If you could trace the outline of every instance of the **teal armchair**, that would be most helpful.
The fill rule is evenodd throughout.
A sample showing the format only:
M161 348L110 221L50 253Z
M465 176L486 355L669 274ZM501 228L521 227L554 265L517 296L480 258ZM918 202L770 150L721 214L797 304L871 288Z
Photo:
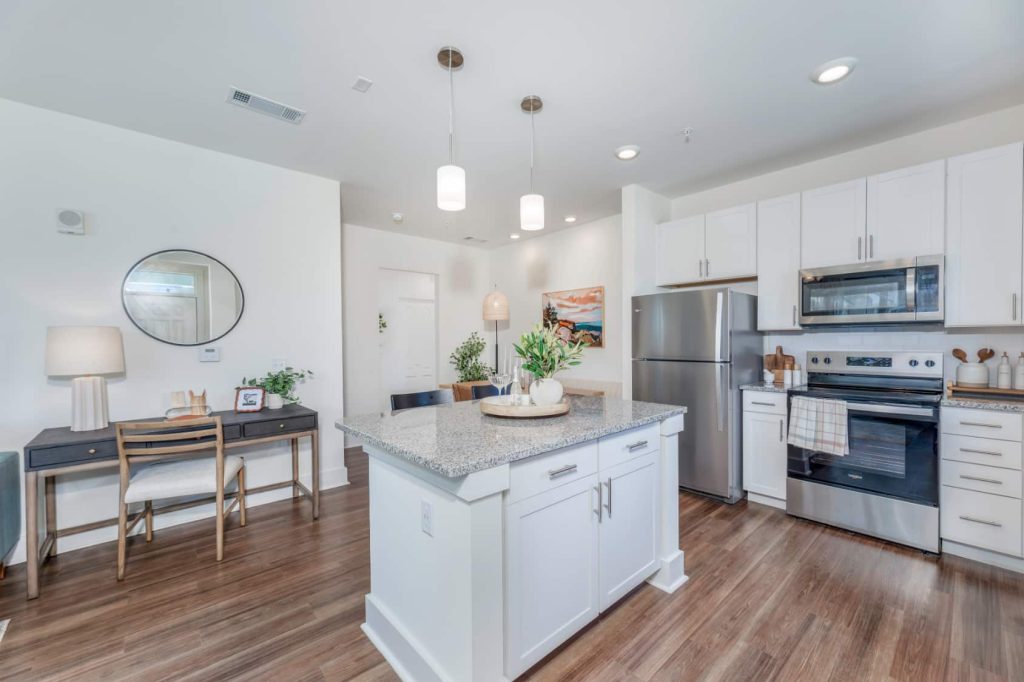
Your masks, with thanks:
M20 539L21 519L21 492L19 470L19 457L17 452L2 452L0 456L0 579L4 574L4 560Z

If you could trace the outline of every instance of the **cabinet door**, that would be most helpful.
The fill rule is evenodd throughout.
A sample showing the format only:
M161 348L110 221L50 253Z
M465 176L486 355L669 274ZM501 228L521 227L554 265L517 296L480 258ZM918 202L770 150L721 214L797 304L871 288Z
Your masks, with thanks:
M599 614L598 556L598 476L592 475L508 506L506 516L507 581L506 586L506 674L509 679L516 677L553 650Z
M945 211L945 160L933 162L869 177L867 181L867 231L866 260L888 260L940 254L944 253Z
M856 263L864 259L865 249L866 179L861 179L808 191L802 193L801 262L801 268L815 268Z
M655 571L657 518L658 478L657 451L618 465L600 473L603 496L600 529L600 609L605 610L651 575Z
M705 257L705 230L704 215L666 222L657 226L657 254L656 267L657 285L662 286L695 282L703 280L703 261Z
M782 500L786 499L787 457L787 428L785 415L750 412L745 412L743 416L743 488L748 491Z
M756 276L757 272L757 240L756 205L752 203L706 214L705 221L705 242L706 246L705 279L717 280Z
M798 322L800 251L800 194L793 194L757 203L757 266L758 288L758 330L799 330Z
M1011 145L951 158L947 162L946 326L1013 326L1021 324L1022 244L1024 201L1022 194L1022 176L1024 172L1024 143Z

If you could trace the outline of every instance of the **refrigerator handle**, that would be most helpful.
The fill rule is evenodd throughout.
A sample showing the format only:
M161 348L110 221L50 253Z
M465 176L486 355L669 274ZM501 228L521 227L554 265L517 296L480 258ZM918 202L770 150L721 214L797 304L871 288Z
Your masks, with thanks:
M728 406L728 394L729 392L727 384L728 378L725 373L727 366L722 363L716 363L715 400L715 405L717 425L717 429L720 433L725 430L725 412Z

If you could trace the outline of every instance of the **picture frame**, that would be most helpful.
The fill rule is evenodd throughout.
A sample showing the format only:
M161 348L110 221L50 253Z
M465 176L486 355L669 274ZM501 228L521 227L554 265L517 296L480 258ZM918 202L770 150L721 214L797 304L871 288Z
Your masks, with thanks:
M561 339L570 343L582 342L587 348L604 348L605 316L605 288L604 285L542 293L541 320L546 327L553 328Z
M265 390L260 387L248 386L250 387L237 387L234 408L235 413L247 413L260 412L263 408L265 404Z

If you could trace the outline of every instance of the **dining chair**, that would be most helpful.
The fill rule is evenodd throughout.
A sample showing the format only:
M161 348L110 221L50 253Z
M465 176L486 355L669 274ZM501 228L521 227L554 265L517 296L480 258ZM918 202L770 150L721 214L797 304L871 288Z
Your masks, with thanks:
M453 393L449 390L442 389L403 394L392 394L390 398L393 411L437 405L448 404L453 403Z
M487 397L499 395L499 389L489 383L485 385L476 385L472 386L472 400L478 400Z
M115 427L120 469L120 489L118 539L117 579L123 581L126 567L127 536L141 520L145 518L146 542L153 540L153 500L213 493L216 503L216 561L223 559L225 517L238 505L240 525L246 526L245 474L243 457L225 456L222 421L220 417L201 417L179 422L149 422L117 423ZM224 507L225 485L237 480L237 490L229 507ZM129 522L128 505L143 502L143 508ZM216 457L194 457L195 453L213 450ZM133 465L146 464L133 472Z

